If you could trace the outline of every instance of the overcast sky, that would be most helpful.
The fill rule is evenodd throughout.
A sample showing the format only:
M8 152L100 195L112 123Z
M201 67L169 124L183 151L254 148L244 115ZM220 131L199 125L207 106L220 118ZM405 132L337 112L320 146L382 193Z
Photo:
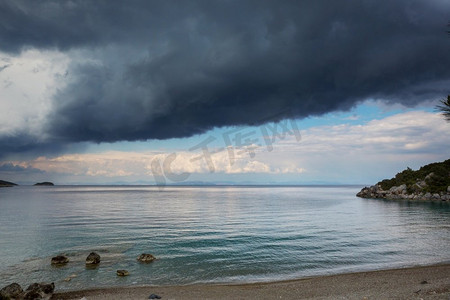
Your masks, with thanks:
M450 19L450 0L350 1L40 1L0 0L0 179L29 183L50 179L58 183L139 183L200 181L272 183L370 183L395 174L408 166L417 168L424 164L449 158L449 124L432 108L450 93L450 37L447 33Z

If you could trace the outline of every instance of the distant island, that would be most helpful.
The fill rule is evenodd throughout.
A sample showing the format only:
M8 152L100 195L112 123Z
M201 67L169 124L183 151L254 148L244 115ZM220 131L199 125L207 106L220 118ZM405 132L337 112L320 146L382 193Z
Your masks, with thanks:
M367 198L398 199L424 201L450 201L450 159L442 162L428 164L415 171L409 168L399 173L393 178L383 180L372 186L363 188L357 195L358 197Z
M34 184L34 186L53 186L55 185L51 182L42 182Z
M18 185L16 184L11 182L0 180L0 187L12 187Z

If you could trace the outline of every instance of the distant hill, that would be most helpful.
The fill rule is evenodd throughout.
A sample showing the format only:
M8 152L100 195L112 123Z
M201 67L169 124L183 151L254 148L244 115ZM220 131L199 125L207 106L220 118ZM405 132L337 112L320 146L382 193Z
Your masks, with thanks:
M18 185L16 184L11 182L0 180L0 187L10 187Z
M55 185L51 182L42 182L34 184L34 186L53 186Z
M399 173L394 177L390 179L385 179L370 187L363 188L356 196L367 198L403 199L420 200L433 200L450 201L450 159L447 160L442 162L428 164L415 171L409 168Z

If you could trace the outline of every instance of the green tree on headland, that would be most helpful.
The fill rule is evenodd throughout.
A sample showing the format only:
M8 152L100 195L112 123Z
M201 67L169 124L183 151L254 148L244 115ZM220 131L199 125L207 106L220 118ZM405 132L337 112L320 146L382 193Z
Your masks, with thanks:
M440 111L441 111L444 116L445 119L449 122L450 122L450 95L448 95L446 101L445 99L441 100L441 104L436 106L436 108Z
M416 184L421 181L426 183L420 191L433 193L446 192L450 183L450 159L447 160L442 162L428 164L415 171L408 167L407 169L399 173L397 173L395 177L390 179L386 179L379 182L376 184L381 186L383 190L389 190L391 187L398 186L405 184L409 193L414 192L421 186Z

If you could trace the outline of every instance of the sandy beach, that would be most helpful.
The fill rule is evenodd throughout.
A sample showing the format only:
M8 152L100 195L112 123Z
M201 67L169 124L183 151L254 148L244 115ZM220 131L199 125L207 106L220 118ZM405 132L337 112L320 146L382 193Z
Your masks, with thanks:
M114 288L74 291L53 294L52 299L85 299L89 300L132 299L148 299L151 294L155 294L164 299L450 299L450 264L440 264L438 265L354 273L326 276L306 278L295 280L265 283L226 285L199 285L177 286L157 286Z

